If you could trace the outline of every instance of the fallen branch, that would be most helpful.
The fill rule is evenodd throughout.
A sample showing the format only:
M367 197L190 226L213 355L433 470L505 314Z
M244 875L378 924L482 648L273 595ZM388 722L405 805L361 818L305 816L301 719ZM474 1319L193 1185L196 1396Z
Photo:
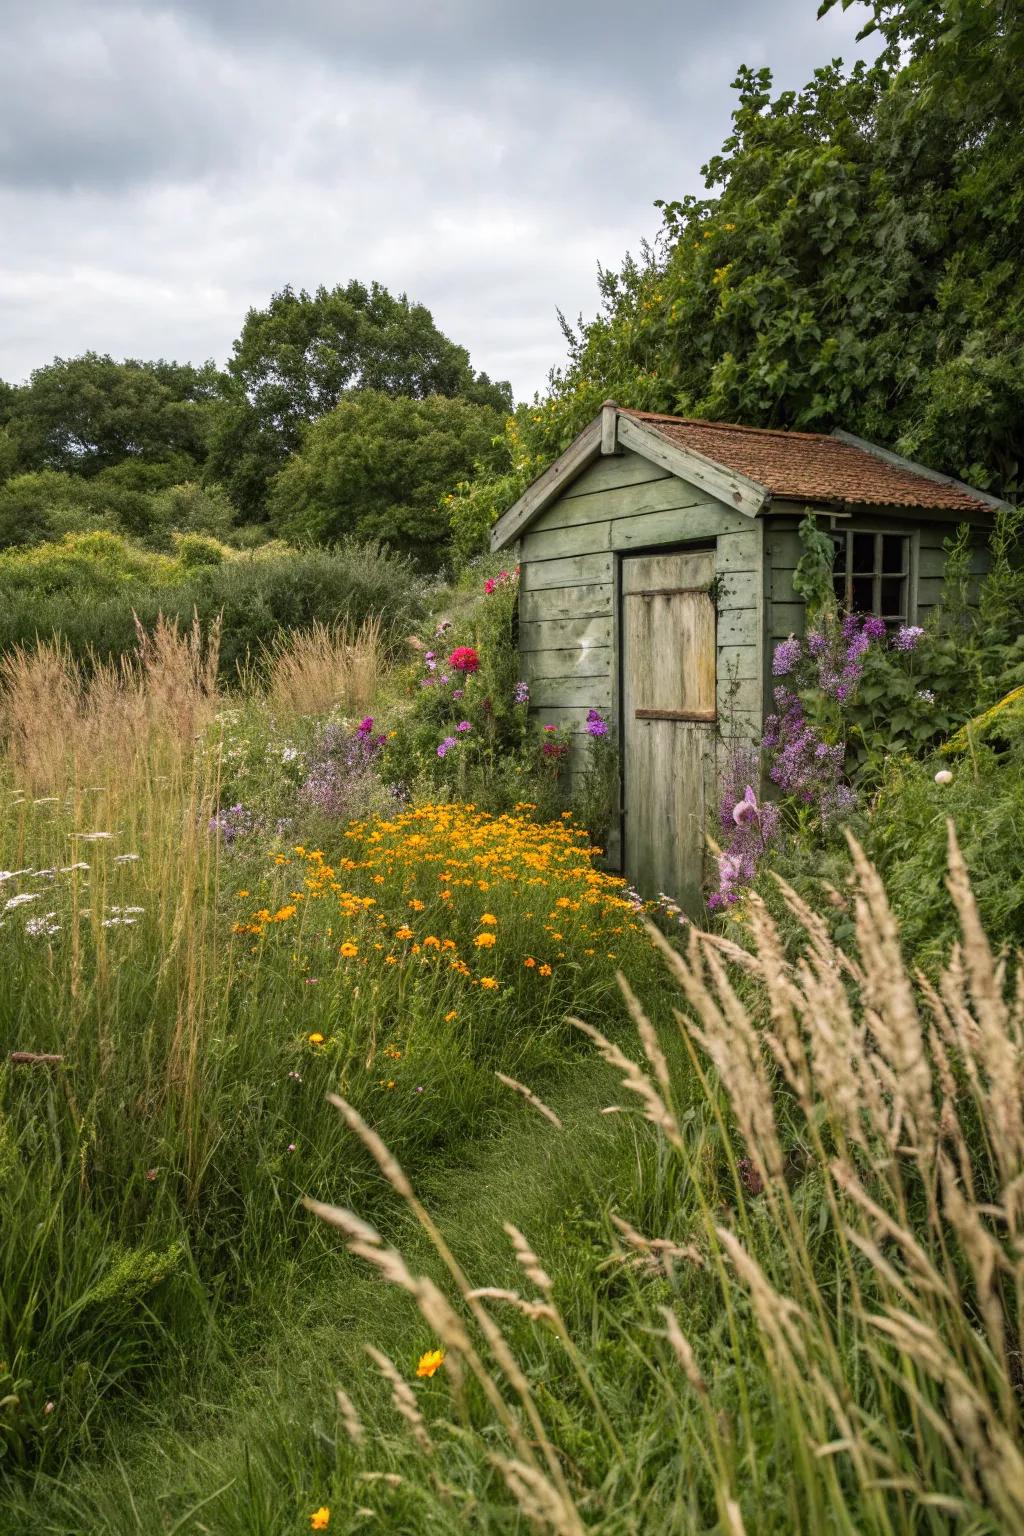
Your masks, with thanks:
M25 1051L12 1051L9 1055L9 1060L12 1064L21 1065L35 1065L40 1064L51 1065L63 1062L64 1056L60 1054L40 1053Z

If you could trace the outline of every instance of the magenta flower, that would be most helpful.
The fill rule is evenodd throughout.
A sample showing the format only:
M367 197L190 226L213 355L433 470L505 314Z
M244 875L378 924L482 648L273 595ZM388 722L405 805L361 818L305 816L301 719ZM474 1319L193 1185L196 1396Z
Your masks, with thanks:
M592 738L601 737L608 734L608 724L597 710L589 709L585 730Z
M463 733L471 731L472 727L471 723L467 720L463 720L457 724L456 729L458 732Z

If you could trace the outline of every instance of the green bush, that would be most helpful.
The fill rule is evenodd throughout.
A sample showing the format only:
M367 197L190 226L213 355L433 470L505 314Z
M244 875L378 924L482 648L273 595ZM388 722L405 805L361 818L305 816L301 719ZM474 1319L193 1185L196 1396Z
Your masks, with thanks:
M149 629L161 614L188 624L195 612L206 627L222 617L221 670L224 678L237 678L238 669L258 657L282 630L308 628L315 619L330 624L346 616L358 623L370 614L380 614L386 634L397 636L417 621L423 606L422 589L407 561L373 544L344 544L331 549L298 551L276 544L244 556L194 533L178 540L175 556L152 553L111 533L95 532L0 556L0 652L16 644L31 645L39 638L62 635L76 657L108 659L133 652L136 644L135 616Z

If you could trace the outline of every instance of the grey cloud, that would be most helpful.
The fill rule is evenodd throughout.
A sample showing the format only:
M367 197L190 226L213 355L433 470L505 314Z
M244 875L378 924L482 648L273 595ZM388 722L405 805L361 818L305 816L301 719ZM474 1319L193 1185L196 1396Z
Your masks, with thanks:
M272 6L257 0L176 0L144 5L91 0L41 0L9 27L0 80L0 377L17 379L53 356L92 347L124 355L225 358L248 305L264 303L275 288L376 278L427 303L447 332L470 348L476 366L513 381L517 396L530 395L564 351L554 309L594 311L596 262L614 263L658 227L652 200L700 190L699 168L728 130L731 80L739 61L776 66L781 83L799 85L830 54L849 51L857 20L838 12L816 27L813 0L737 1L717 8L644 0L632 8L528 0L518 7L472 0L439 0L430 8L410 0L298 0Z

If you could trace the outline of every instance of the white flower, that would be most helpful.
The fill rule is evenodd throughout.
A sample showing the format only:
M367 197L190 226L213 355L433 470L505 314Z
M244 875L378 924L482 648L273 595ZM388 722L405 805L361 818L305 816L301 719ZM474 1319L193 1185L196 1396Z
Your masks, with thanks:
M90 867L88 863L80 861L65 867L61 867L60 873L68 873L80 870L88 871ZM114 861L119 863L119 860Z
M112 839L116 834L108 831L94 831L72 834L73 837L83 841L96 841Z
M31 875L35 873L31 868L24 868L19 870L7 871L0 870L0 884L21 875Z
M7 900L4 906L3 910L8 911L27 903L35 901L39 899L38 893L20 893Z
M59 932L60 925L52 920L57 916L56 912L51 912L43 916L34 917L27 920L25 926L25 933L30 936L51 936Z
M144 913L145 909L140 906L126 906L112 905L109 910L114 914L122 916Z
M130 926L136 923L135 917L116 916L103 920L102 925L105 928L110 928L116 926Z
M114 858L113 862L116 864L123 864L131 862L139 861L142 856L137 853L125 853ZM87 865L80 865L75 867L87 868Z
M298 749L290 745L283 748L281 754L281 759L282 763L286 764L293 761L299 756Z
M953 775L951 771L947 769L942 769L935 773L934 778L935 784L944 785L951 783L953 779Z

